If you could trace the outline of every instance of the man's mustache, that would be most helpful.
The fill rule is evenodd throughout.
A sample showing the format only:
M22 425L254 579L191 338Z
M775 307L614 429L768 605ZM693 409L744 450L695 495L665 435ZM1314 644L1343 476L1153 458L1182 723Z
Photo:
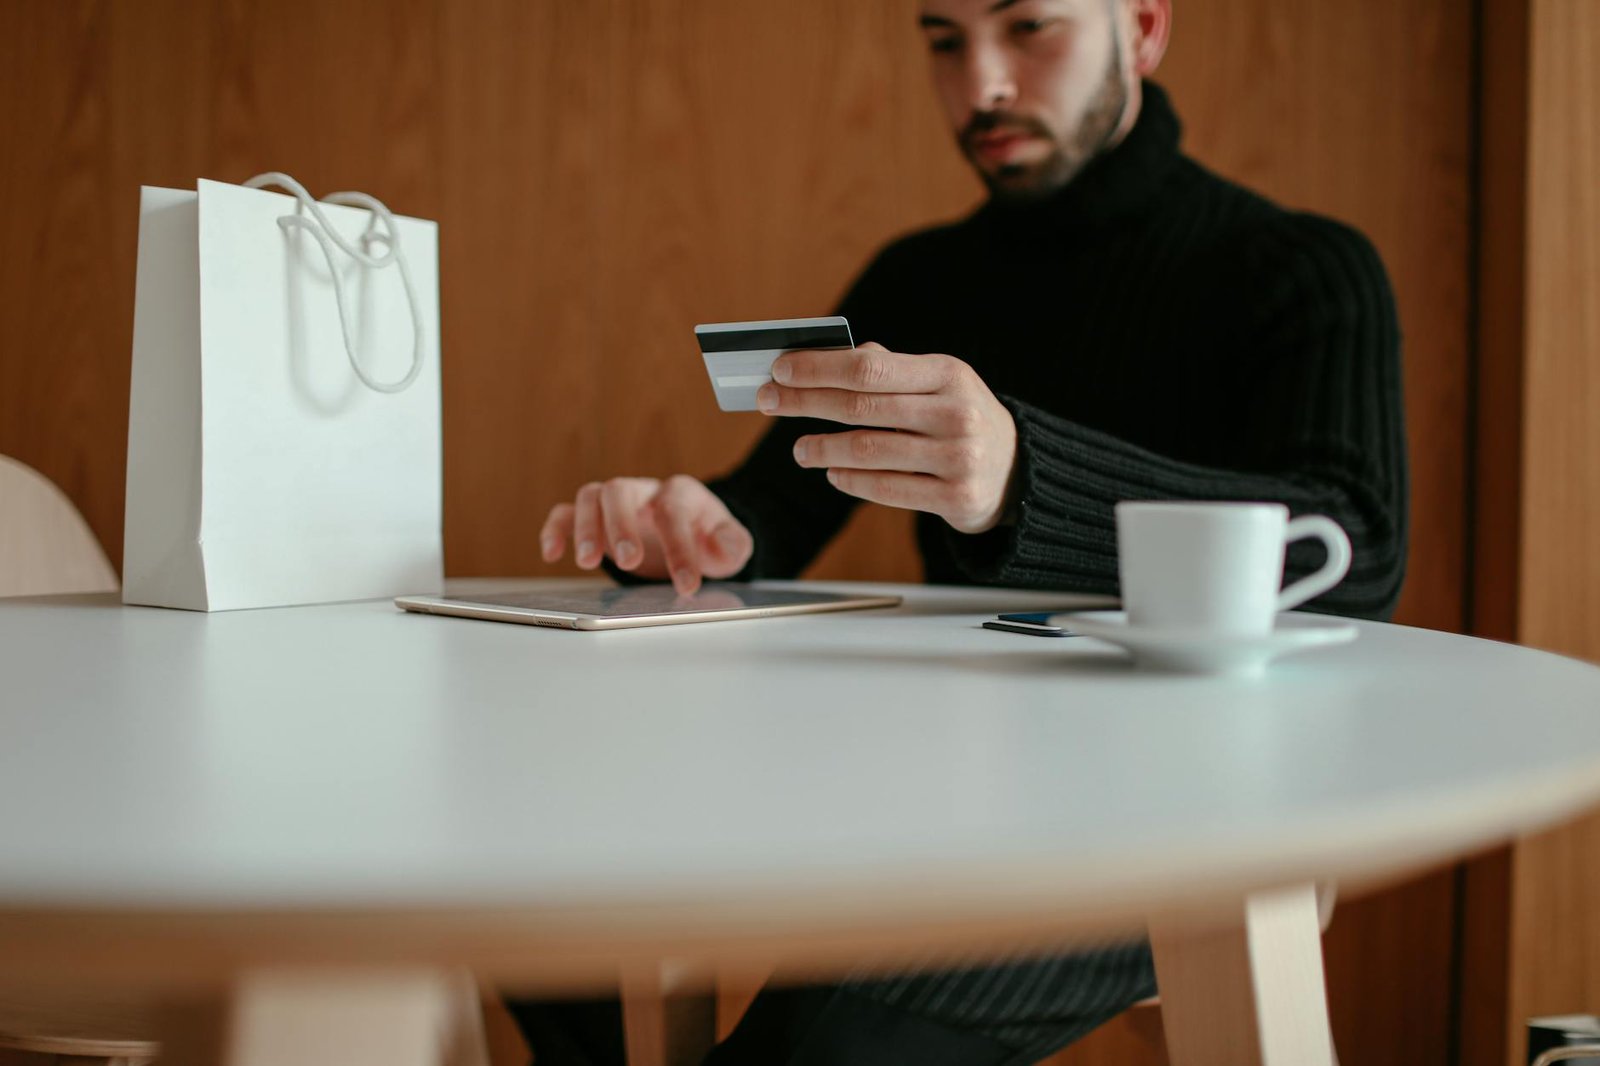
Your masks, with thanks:
M1041 122L1030 117L992 111L974 112L960 134L960 143L969 150L974 149L976 141L982 137L1001 132L1032 136L1049 139L1051 133Z

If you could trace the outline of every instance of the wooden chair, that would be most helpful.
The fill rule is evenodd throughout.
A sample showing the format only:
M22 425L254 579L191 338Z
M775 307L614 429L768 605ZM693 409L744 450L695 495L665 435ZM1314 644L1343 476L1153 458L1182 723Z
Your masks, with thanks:
M54 484L31 468L8 457L0 456L0 597L115 591L119 586L117 577L99 544L76 508Z
M115 572L80 512L54 484L31 468L9 457L0 456L0 597L115 591L119 586ZM139 1066L153 1061L159 1049L149 1013L130 1003L94 1000L74 993L52 995L36 997L0 996L0 1064L52 1063L56 1066Z
M47 1066L144 1066L155 1061L159 1052L152 1012L136 1004L64 994L54 994L35 998L0 997L0 1066L31 1064Z
M43 475L14 459L0 455L0 597L117 591L118 578L88 525L71 501ZM0 994L0 1066L144 1066L159 1059L155 1008L132 999L92 998L77 991L52 988L33 995ZM489 1066L478 990L468 975L461 976L459 999L452 1011L453 1044L448 1057L452 1066ZM489 1037L496 1038L496 1063L516 1063L515 1051L504 1031L512 1023L490 1011ZM502 1058L500 1047L512 1047Z

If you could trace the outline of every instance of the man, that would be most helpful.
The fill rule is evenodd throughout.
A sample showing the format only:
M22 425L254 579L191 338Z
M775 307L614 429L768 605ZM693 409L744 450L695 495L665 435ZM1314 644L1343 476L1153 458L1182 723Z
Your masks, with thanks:
M989 200L969 218L891 243L856 282L839 308L866 343L856 352L787 353L758 399L775 424L739 469L719 480L622 478L588 485L552 511L540 537L547 561L573 548L579 566L672 582L686 594L707 578L793 577L804 569L862 499L914 510L927 580L1114 593L1118 584L1113 504L1122 499L1271 500L1332 517L1351 535L1355 558L1347 579L1312 606L1377 619L1392 613L1405 569L1407 485L1396 314L1385 271L1367 240L1342 224L1284 210L1209 173L1179 152L1179 123L1161 89L1148 82L1168 43L1172 0L924 0L921 17L937 89L964 152L989 188ZM765 993L708 1064L920 1062L981 1065L1032 1063L1154 990L1148 948L1136 943L996 967ZM516 1007L544 1063L609 1061L620 1049L613 1005ZM1316 568L1315 548L1289 551L1291 576Z

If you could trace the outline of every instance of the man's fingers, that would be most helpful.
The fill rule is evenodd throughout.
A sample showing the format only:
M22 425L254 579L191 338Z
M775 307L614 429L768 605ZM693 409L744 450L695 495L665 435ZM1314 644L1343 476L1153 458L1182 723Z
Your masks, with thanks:
M704 571L707 576L720 579L728 577L739 572L749 560L753 552L753 539L750 533L736 520L730 516L705 529L700 540L703 546Z
M604 553L603 533L601 519L601 484L592 482L581 487L577 494L574 507L573 539L575 543L574 558L580 568L593 569L599 565Z
M831 468L827 474L828 480L840 491L864 500L898 508L936 513L943 513L949 503L949 484L932 475L837 468Z
M772 377L780 384L804 389L831 388L870 393L931 393L939 391L951 382L958 362L944 355L909 355L890 352L875 344L865 344L855 349L790 351L779 357L772 365Z
M885 470L948 476L952 466L950 445L919 434L889 432L878 430L857 430L839 433L804 436L796 441L793 451L797 464L806 468L843 468L867 470Z
M545 562L553 562L559 559L572 535L575 507L569 503L562 503L553 507L540 534L541 553Z
M690 487L698 485L690 479L673 478L668 480L652 500L653 522L662 545L669 576L679 595L692 595L699 588L703 570L694 535L694 507L700 502Z
M630 500L629 488L621 479L612 479L601 486L601 509L607 552L622 570L632 570L644 560L643 544L638 525L634 500Z
M776 416L817 418L849 425L899 429L932 434L940 430L942 406L934 397L917 394L889 394L830 388L797 388L767 384L758 389L758 404L763 413Z
M559 559L570 543L579 567L594 570L608 555L621 568L653 579L670 578L680 594L689 595L698 591L704 574L722 577L737 573L750 559L754 547L751 535L730 513L724 504L699 481L682 474L662 482L649 478L619 478L585 484L577 491L574 501L554 506L540 532L541 551L548 562Z

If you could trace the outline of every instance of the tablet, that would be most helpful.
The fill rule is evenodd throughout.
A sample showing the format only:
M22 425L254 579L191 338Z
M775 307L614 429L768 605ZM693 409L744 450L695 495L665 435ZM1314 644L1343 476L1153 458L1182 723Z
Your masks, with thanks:
M395 599L396 605L408 611L576 630L606 630L897 606L903 598L892 595L849 595L790 588L770 588L738 583L707 583L691 597L679 596L670 584L525 591L455 597L407 596Z

